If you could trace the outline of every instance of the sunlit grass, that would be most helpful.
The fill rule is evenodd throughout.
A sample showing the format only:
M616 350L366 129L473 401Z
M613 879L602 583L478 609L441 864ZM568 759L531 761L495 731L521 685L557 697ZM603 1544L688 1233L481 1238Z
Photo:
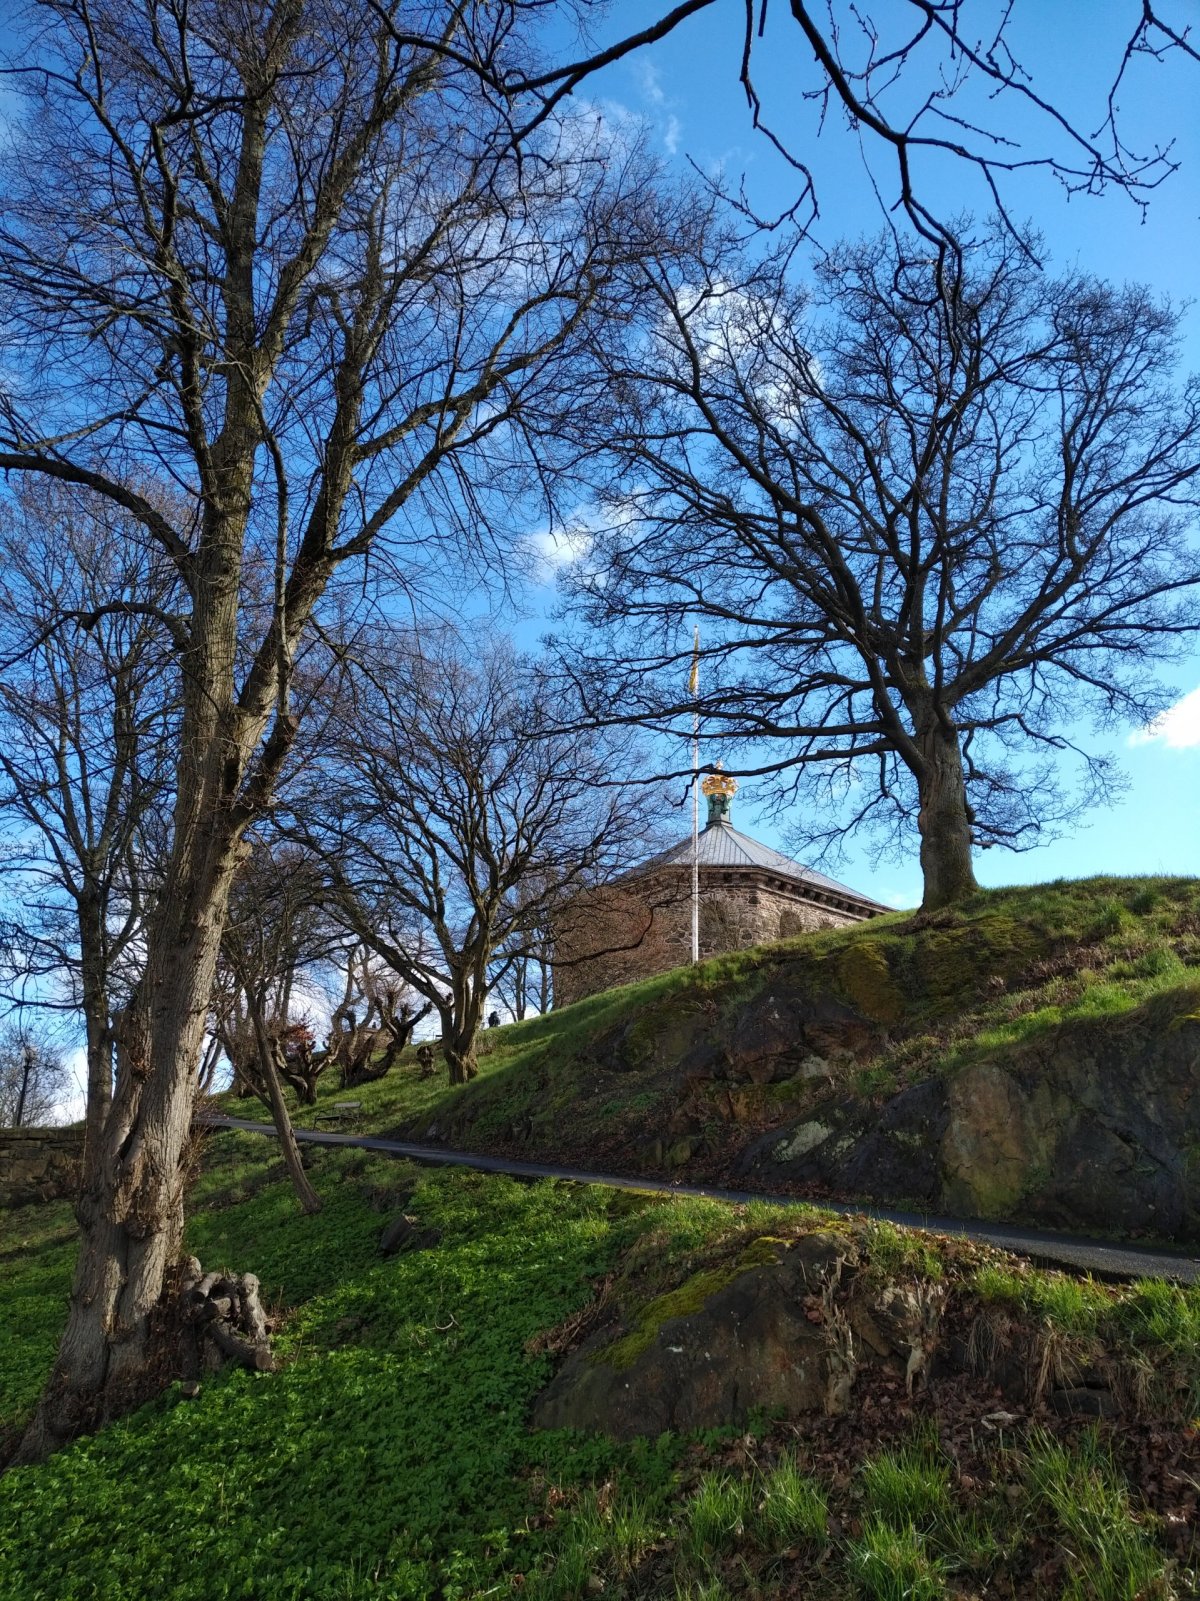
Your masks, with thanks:
M898 1528L881 1518L872 1517L865 1524L861 1536L848 1542L847 1565L857 1593L871 1601L937 1601L946 1594L944 1563L927 1550L923 1536L911 1525Z
M755 1538L764 1551L779 1552L792 1546L823 1540L826 1534L828 1523L828 1505L826 1493L815 1480L801 1471L793 1454L784 1454L775 1465L762 1476L759 1486L759 1498L753 1521Z
M1084 1434L1073 1449L1037 1430L1027 1443L1025 1477L1036 1517L1050 1514L1070 1563L1063 1601L1141 1601L1164 1592L1161 1587L1164 1571L1163 1558L1143 1524L1135 1517L1125 1484L1094 1430Z

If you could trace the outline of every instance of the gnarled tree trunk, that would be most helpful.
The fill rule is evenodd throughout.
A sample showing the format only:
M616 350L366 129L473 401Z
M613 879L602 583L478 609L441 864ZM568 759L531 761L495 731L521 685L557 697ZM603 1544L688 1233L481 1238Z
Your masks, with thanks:
M116 1027L117 1073L112 1105L99 1139L96 1164L76 1205L82 1236L65 1329L50 1379L14 1460L38 1462L77 1434L127 1410L153 1392L158 1354L154 1346L153 1319L167 1272L179 1255L183 1226L184 1155L190 1132L197 1073L234 853L230 848L228 864L208 877L202 892L168 905L149 945L144 974Z

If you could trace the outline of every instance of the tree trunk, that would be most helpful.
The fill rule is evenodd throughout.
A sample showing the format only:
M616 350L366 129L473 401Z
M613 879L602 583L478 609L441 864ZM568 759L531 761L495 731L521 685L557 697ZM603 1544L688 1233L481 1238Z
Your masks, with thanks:
M79 909L82 993L86 1035L87 1086L86 1091L82 1184L85 1188L96 1180L100 1155L102 1134L112 1103L112 1040L101 925L102 912L98 900L82 904Z
M246 997L258 1047L259 1067L267 1093L267 1100L286 1167L302 1211L308 1216L320 1213L322 1203L306 1174L283 1091L275 1053L283 1048L271 1038L265 1026L259 1006Z
M958 734L953 725L932 717L927 727L918 729L918 743L922 757L922 771L918 774L920 855L924 886L922 910L929 911L953 904L978 891L972 860L972 815L966 796L964 772Z
M451 1005L439 1008L442 1027L442 1052L447 1064L450 1085L461 1085L477 1075L475 1047L484 997L482 986L473 986L467 975L456 971L452 976Z
M551 1010L551 969L549 963L544 956L539 956L539 1011L543 1016Z
M457 1037L443 1037L443 1055L447 1063L449 1083L453 1085L462 1085L474 1078L478 1071L475 1053L475 1035L462 1035Z
M20 1464L39 1461L80 1433L128 1410L155 1391L156 1355L151 1321L168 1271L178 1258L183 1228L184 1156L190 1132L198 1065L215 968L229 873L217 874L198 916L186 907L165 918L148 950L144 974L116 1028L117 1075L111 1110L101 1133L95 1169L76 1207L82 1236L65 1329L49 1382L14 1460Z

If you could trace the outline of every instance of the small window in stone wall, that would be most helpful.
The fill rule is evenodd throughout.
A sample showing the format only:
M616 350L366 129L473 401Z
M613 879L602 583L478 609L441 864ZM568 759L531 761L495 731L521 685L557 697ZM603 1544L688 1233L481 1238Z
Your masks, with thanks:
M793 937L805 931L806 925L801 915L793 910L784 910L780 915L779 936L780 940Z

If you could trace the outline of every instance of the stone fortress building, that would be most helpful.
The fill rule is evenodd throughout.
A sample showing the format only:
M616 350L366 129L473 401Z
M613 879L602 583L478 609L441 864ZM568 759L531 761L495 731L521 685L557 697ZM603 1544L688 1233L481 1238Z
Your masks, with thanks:
M734 829L729 816L737 782L719 769L701 783L709 813L698 843L700 959L818 929L844 926L876 916L890 909ZM692 841L690 837L608 883L577 894L560 913L555 940L555 1004L561 1006L606 989L690 963L692 920Z

